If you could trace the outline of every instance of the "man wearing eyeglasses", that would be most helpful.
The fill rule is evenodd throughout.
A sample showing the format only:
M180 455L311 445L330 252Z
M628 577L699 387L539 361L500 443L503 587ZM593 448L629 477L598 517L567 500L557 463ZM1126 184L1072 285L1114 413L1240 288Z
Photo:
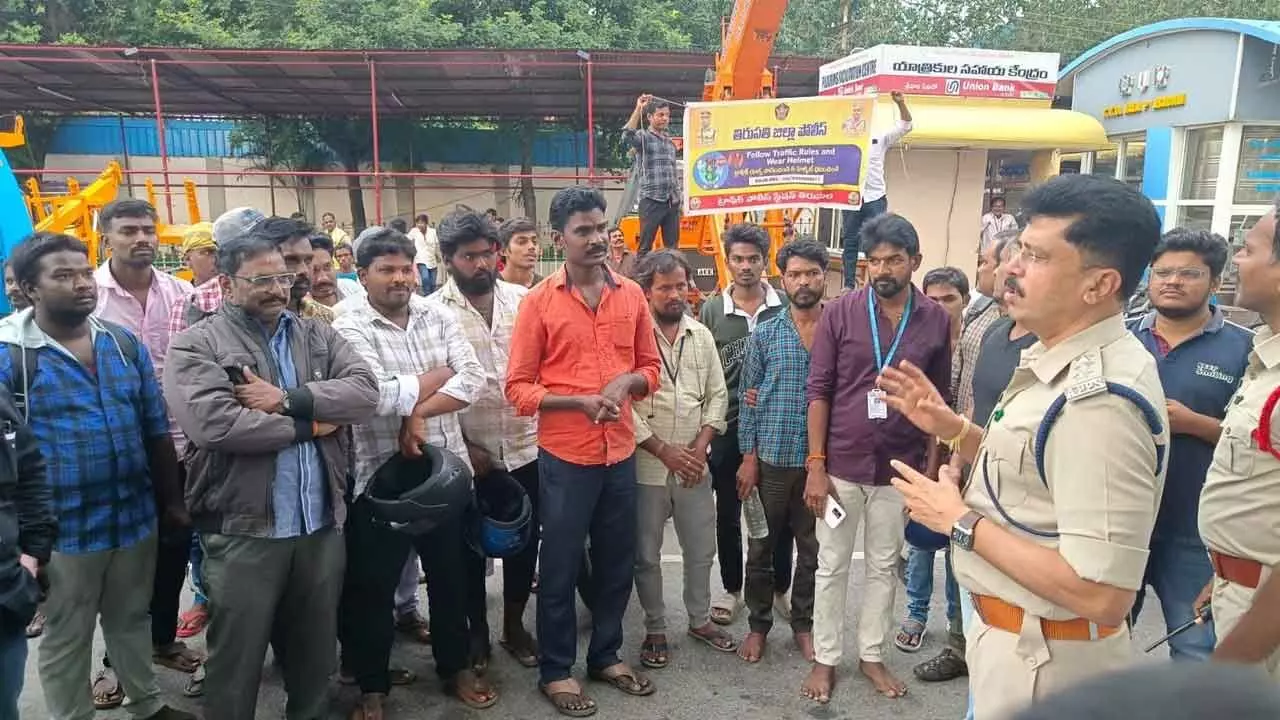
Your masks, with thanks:
M289 696L287 715L301 719L328 715L328 687L336 653L337 608L344 575L345 547L340 530L345 519L350 444L341 427L367 422L380 400L378 383L369 365L329 324L297 315L288 308L299 273L285 260L286 245L260 226L219 246L218 264L224 301L217 311L172 338L164 373L165 399L189 441L185 455L187 507L204 549L202 575L209 604L206 719L235 720L254 717L265 652L273 637Z
M1229 255L1226 239L1209 231L1178 228L1166 233L1154 254L1150 274L1149 294L1152 310L1129 327L1156 360L1165 394L1172 437L1165 488L1152 537L1144 581L1158 596L1169 633L1193 619L1195 598L1214 573L1198 531L1199 498L1222 430L1220 423L1246 369L1254 332L1227 321L1213 300ZM1214 649L1215 636L1212 624L1201 624L1170 639L1170 653L1174 660L1207 659ZM1130 616L1135 623L1143 605L1144 589L1139 591Z

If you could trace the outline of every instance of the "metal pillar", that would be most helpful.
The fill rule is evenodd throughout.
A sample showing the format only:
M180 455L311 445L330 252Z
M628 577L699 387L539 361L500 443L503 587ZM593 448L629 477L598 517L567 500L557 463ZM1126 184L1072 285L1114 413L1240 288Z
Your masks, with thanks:
M596 161L595 144L594 104L593 62L589 53L586 59L587 131L587 151L588 155L587 162L589 183L594 184L595 180L595 165Z
M375 62L371 59L368 61L370 77L371 97L372 154L372 164L374 188L375 208L374 218L377 225L382 225L382 188L380 168L380 148L376 68Z
M153 89L156 131L157 133L165 191L165 199L168 212L168 222L173 225L174 219L174 214L171 190L170 174L166 135L158 78L157 64L155 59L150 59L150 65L151 81Z

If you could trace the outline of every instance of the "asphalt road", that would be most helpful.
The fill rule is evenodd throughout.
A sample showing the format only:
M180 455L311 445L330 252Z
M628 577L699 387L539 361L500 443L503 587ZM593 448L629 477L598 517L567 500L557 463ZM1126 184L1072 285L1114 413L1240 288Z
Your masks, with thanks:
M650 673L659 690L650 698L631 698L602 685L587 685L602 709L596 716L605 720L844 720L869 717L956 720L965 712L966 686L963 680L937 684L920 683L911 676L912 666L933 656L946 640L942 564L939 559L929 628L922 651L910 656L889 645L887 661L892 671L909 680L909 696L894 701L878 696L856 671L856 657L847 649L834 697L828 706L816 706L797 694L808 667L792 644L786 623L777 622L765 657L758 665L748 665L731 654L722 654L673 631L671 665ZM490 674L501 694L499 703L487 711L474 711L443 695L435 678L429 648L398 640L392 662L419 673L417 684L393 690L388 703L389 718L438 718L442 720L551 720L559 717L535 689L536 671L522 668L496 645ZM682 629L687 621L682 610L679 547L669 527L664 549L664 591L670 628ZM284 695L280 675L269 662L265 665L257 715L259 720L283 717ZM24 692L20 704L21 718L47 718L37 671L38 640L32 642ZM181 695L186 676L157 666L160 686L169 704L200 713L200 704ZM1151 595L1135 633L1135 654L1162 634L1163 625L1156 600ZM625 658L638 665L638 648L643 635L641 610L633 595L626 622ZM852 574L846 640L852 642L861 584L861 560L856 560ZM501 603L501 571L489 579L488 588L491 626L496 634L500 625L497 610ZM347 718L356 699L355 690L335 688L331 718ZM103 720L121 720L130 717L124 709L97 714ZM746 618L740 614L730 631L739 637L746 632ZM588 632L582 610L580 659L585 652ZM103 647L100 632L95 639L95 668ZM533 628L533 603L525 616L528 627ZM905 594L899 586L898 608L905 608ZM713 589L719 585L718 570L713 570ZM191 643L203 648L202 637Z

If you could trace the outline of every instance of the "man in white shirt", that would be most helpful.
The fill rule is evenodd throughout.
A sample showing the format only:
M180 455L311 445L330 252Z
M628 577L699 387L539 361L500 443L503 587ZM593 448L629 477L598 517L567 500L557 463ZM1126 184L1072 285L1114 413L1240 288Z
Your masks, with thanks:
M413 242L416 251L415 262L420 278L420 293L424 296L431 294L435 290L437 279L437 270L440 261L436 228L431 227L428 214L422 213L416 216L414 227L408 231L407 236Z
M860 232L864 222L888 211L884 164L887 150L913 129L912 118L903 94L894 90L890 96L899 109L899 118L892 129L882 135L872 137L869 145L865 177L862 183L862 204L859 209L843 211L841 232L842 250L843 284L845 288L854 289Z
M989 247L997 234L1006 230L1015 230L1019 227L1016 218L1005 212L1006 204L1004 197L993 197L990 201L990 210L981 217L981 247Z

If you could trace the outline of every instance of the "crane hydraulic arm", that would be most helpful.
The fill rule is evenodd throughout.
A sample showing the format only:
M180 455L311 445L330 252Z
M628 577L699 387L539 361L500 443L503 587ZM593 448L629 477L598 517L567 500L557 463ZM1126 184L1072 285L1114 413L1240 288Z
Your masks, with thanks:
M703 101L738 100L774 97L774 78L767 65L788 4L788 0L735 0L733 15L723 27L721 49L716 58L715 69L710 73L704 88Z

